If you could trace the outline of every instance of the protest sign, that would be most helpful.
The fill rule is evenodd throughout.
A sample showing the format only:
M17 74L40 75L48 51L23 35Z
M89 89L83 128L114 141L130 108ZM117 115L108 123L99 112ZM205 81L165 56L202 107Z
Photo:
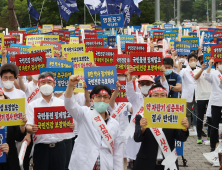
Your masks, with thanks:
M97 35L95 34L96 35L91 35L87 34L89 35L85 35L85 39L97 39ZM79 43L83 43L83 41L82 36L79 36Z
M6 140L5 136L6 134L5 129L0 129L0 146L5 143L6 143ZM4 152L0 149L0 163L5 163L6 161L6 153Z
M185 129L185 128L181 123L182 119L186 117L186 99L179 99L167 98L167 101L166 98L153 98L145 97L144 100L144 117L147 118L147 122L149 122L147 126L147 128L159 128L178 129Z
M83 43L79 44L63 44L61 48L62 48L62 56L66 58L67 58L67 54L70 54L81 53L85 52L85 44Z
M189 36L193 37L197 37L197 33L190 32L189 35Z
M207 67L206 68L210 67L209 66L209 61L211 58L211 53L203 53L203 62ZM215 68L213 64L211 68Z
M17 42L20 42L20 34L22 34L24 38L24 35L23 34L27 32L25 31L10 31L10 35L13 35L13 38L16 38Z
M18 53L20 54L24 54L29 53L29 49L31 46L22 45L18 44L12 44L11 43L10 48L18 48L20 52Z
M108 35L112 36L114 32L115 37L117 35L117 31L104 31L104 35Z
M102 38L104 41L104 47L107 47L108 43L108 35L97 35L97 38L100 39Z
M73 63L65 60L52 58L47 58L47 62L46 67L49 68L73 68Z
M77 36L72 36L71 35L69 44L79 44L79 37Z
M55 106L51 107L35 107L34 110L34 122L38 127L38 131L34 134L36 135L47 134L62 133L73 132L69 127L72 122L73 124L73 119L69 113L65 108L64 106Z
M128 43L134 43L134 35L120 35L121 48L125 48L125 44Z
M161 67L163 62L162 61L162 52L149 52L145 53L131 53L130 56L130 65L132 65L134 67L135 71L130 74L132 75L161 75L163 74L160 70Z
M116 66L107 66L105 67L84 67L84 76L87 87L86 90L92 90L95 85L105 85L111 88L111 89L115 89L117 88L116 85L117 79Z
M94 57L95 64L98 66L114 66L113 59L113 55L118 53L118 50L116 49L112 49L104 47L100 47L102 48L95 48L93 49Z
M222 38L222 32L214 32L213 34L212 32L213 38L214 43L217 43L217 38Z
M41 68L40 71L40 73L45 72L52 72L54 74L55 82L55 86L54 91L65 91L69 81L69 77L74 74L73 72L73 68L58 68L60 69L56 68Z
M164 28L173 28L173 24L164 24Z
M22 123L22 117L24 113L25 115L25 98L20 98L22 99L7 99L1 100L0 105L0 122L1 126L9 126L24 125L23 121Z
M204 34L204 38L203 41L206 42L211 42L209 41L213 40L213 35L214 31L200 31L200 35L202 35L202 32L206 33Z
M177 52L178 55L189 55L191 51L192 44L191 43L183 42L176 42L178 41L174 42L174 48Z
M59 43L51 41L41 41L41 45L40 43L41 46L46 46L53 45L53 49L54 55L55 57L59 57L60 55L61 43Z
M64 31L58 30L53 30L52 34L53 32L53 35L59 35L59 40L61 41L65 41L65 34L64 36L65 32Z
M211 48L211 58L215 59L214 60L214 62L218 62L222 61L222 45L212 45Z
M199 37L193 37L191 38L181 38L181 41L184 42L191 43L192 45L191 51L192 50L198 50L199 42Z
M108 43L108 46L114 48L115 48L116 42L116 36L108 36L108 41L107 39Z
M68 43L69 43L70 39L70 32L64 32L65 42Z
M16 60L16 64L18 67L19 71L19 75L22 76L33 75L40 74L40 68L42 68L46 67L46 60L45 53L43 52L37 52L39 53L22 54L15 55Z
M26 34L38 34L39 32L37 25L36 27L33 27L26 29Z
M0 33L0 54L2 54L2 50L4 45L4 33Z
M153 34L153 41L156 42L156 40L161 39L163 39L163 33L165 32L161 31L154 31Z
M91 25L90 24L87 24L83 25L79 25L79 30L85 29L83 30L90 30L91 29Z
M183 152L184 142L178 141L175 139L175 146L177 154L177 156L183 156Z
M4 41L4 45L6 48L10 48L11 43L12 44L16 44L16 38L5 38Z
M111 15L102 15L100 16L101 22L101 26L103 29L108 28L124 27L124 25L123 14L115 14Z
M117 73L121 73L124 74L127 70L128 72L128 68L130 64L130 55L120 54L114 54L113 59L114 62L112 63L116 66L117 72Z
M34 34L28 34L24 33L23 36L23 43L21 44L26 45L27 36L32 36Z
M53 25L53 30L57 30L62 29L62 25Z
M217 44L220 45L222 44L222 38L217 38Z
M202 49L203 53L211 53L211 46L215 44L202 44Z
M34 46L39 45L42 43L40 42L44 40L44 35L28 35L26 39L26 45L33 46L31 45L36 45Z
M46 46L32 47L29 48L29 53L34 53L45 52L46 59L47 58L54 58L54 54L53 45L48 45Z
M137 43L126 43L125 46L125 54L129 55L130 53L135 52L139 53L143 52L147 52L147 44Z
M174 40L170 40L169 47L169 49L174 49L174 43L175 41Z
M58 42L59 40L59 35L44 35L44 41Z
M84 41L86 48L99 47L104 47L104 40L102 39L84 39Z
M95 30L101 30L103 28L101 26L97 26L96 25Z
M84 73L83 69L75 69L74 72L75 70L75 75L78 75L80 79L80 80L77 84L75 90L74 88L74 92L78 92L83 93L85 92L83 88L82 89L83 85L84 77Z
M53 28L53 25L51 24L47 24L49 25L43 25L43 33L50 32L52 32Z
M19 52L19 49L17 48L6 48L7 51L9 55L9 58L15 58L16 53L17 54L21 54Z
M140 32L141 30L141 26L133 26L129 26L132 30L132 27L133 27L135 33L137 31Z
M172 28L172 32L179 33L179 28Z
M164 40L165 39L170 38L172 40L176 40L178 38L178 34L173 32L164 32L163 35Z
M6 55L6 59L7 63L10 63L10 60L8 52ZM2 55L0 53L0 65L1 67L2 59Z

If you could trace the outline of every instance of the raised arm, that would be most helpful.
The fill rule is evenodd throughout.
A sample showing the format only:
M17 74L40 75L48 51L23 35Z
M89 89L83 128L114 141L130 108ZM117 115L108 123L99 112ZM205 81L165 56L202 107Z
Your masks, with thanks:
M194 76L195 80L198 80L203 72L205 70L206 66L207 65L203 64L202 63L200 71Z
M91 103L90 102L90 95L88 90L85 90L85 88L87 88L86 82L84 80L83 85L83 86L85 97L85 106L90 107Z
M205 79L210 83L212 83L211 70L211 68L214 62L214 59L210 59L209 64L209 66L205 75L204 76Z
M109 104L112 108L113 110L115 107L115 99L117 98L121 85L117 80L116 85L117 87L113 93L110 100Z
M7 52L6 47L3 47L2 52L2 61L1 66L2 66L7 63L7 57L6 59Z
M18 82L20 89L25 92L26 88L26 85L24 84L22 76L18 76L19 81Z

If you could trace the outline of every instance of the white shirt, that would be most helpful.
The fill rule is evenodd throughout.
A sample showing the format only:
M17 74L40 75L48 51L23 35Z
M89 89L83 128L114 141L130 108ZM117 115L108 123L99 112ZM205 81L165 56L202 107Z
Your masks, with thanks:
M222 106L222 88L220 88L220 78L217 76L222 76L222 74L217 70L213 71L209 72L211 73L206 73L204 76L204 77L208 82L212 84L212 89L210 97L210 102L212 106Z
M206 74L206 70L204 70L198 80L196 80L197 84L197 93L195 94L198 94L194 97L197 97L194 99L199 100L209 100L212 88L212 85L204 78L204 74ZM195 75L201 71L200 67L199 69L196 69L193 71L194 75Z
M76 139L74 148L71 157L69 167L70 170L90 170L94 167L97 157L100 156L100 170L121 170L122 165L121 156L118 143L116 141L119 136L119 124L115 119L110 118L107 123L107 127L113 138L114 144L114 150L112 155L106 143L102 137L101 137L100 133L97 128L94 124L91 115L91 111L89 107L85 106L81 106L77 103L75 99L71 98L65 98L65 106L67 110L78 123L78 138Z
M28 118L27 124L32 125L34 124L34 108L37 107L43 107L60 106L64 106L64 101L53 96L52 96L49 103L47 103L45 99L42 97L39 98L29 103L27 109L27 120ZM39 135L35 135L34 134L33 139L37 138L35 139L37 140L33 140L34 144L42 143L46 144L55 143L59 142L65 139L66 139L66 133L60 133L56 134L49 134Z
M30 104L30 102L35 100L36 99L41 97L40 89L36 94L35 91L38 87L38 85L34 85L36 84L32 81L28 83L25 83L26 88L25 91L26 97L28 102L29 98L33 97L32 98L29 102Z

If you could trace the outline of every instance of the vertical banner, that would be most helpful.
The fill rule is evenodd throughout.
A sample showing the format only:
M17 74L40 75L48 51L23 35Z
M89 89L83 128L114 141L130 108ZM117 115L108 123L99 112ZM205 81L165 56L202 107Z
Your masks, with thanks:
M131 57L130 64L131 65L134 67L135 71L130 74L133 75L161 75L163 74L160 70L163 63L162 58L162 52L149 52L145 53L131 53L130 56Z
M120 54L121 55L117 54L114 54L113 59L115 67L116 65L117 73L119 73L124 74L127 70L128 72L128 68L130 64L130 55Z
M125 46L125 53L128 55L130 55L130 53L135 52L139 53L143 52L147 52L147 44L138 43L134 44L136 43L126 43Z
M6 129L0 129L0 146L5 143L6 143L5 130ZM6 153L4 153L0 148L0 163L5 163L6 161Z
M4 45L4 34L2 33L0 33L0 56L2 54L2 50Z
M95 64L98 66L114 66L113 60L113 56L114 54L118 54L118 53L117 49L112 49L103 47L101 48L95 48L93 49L94 57Z

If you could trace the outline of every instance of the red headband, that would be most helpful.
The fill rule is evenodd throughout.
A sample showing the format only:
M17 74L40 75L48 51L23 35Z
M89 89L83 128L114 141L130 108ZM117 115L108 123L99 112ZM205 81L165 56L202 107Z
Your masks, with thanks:
M157 87L149 91L149 96L154 93L158 91L159 92L164 92L167 96L167 90L166 90L161 87Z
M92 97L93 98L98 95L107 95L109 98L110 96L106 90L102 90L97 94L93 94Z
M40 78L38 81L38 84L42 83L41 82L45 80L50 80L54 82L52 83L55 83L54 79L50 76L48 76L44 78Z
M4 95L4 92L2 88L0 88L0 93L3 93Z

